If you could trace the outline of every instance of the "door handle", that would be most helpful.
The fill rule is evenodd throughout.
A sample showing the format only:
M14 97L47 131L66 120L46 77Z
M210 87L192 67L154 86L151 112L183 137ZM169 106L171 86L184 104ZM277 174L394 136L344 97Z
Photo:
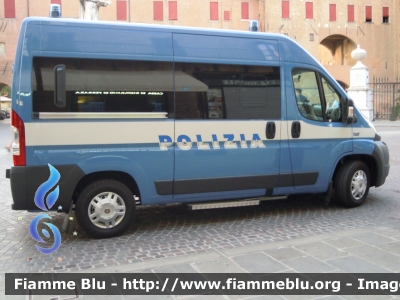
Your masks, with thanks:
M267 122L266 129L266 135L267 139L274 139L276 132L276 127L275 122Z
M301 133L301 126L299 121L295 121L292 123L291 130L292 138L299 138Z

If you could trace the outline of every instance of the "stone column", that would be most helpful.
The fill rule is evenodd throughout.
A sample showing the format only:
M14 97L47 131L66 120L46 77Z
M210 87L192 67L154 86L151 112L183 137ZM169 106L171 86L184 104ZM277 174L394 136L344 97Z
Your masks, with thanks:
M360 61L366 57L366 51L360 48L359 44L356 49L351 52L351 57L358 62L350 69L350 86L347 90L348 96L353 100L355 104L367 119L373 120L373 112L372 91L369 86L369 69Z

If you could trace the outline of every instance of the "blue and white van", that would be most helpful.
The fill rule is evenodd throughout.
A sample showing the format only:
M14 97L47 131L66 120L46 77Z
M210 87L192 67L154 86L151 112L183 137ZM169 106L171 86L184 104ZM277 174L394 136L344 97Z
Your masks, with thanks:
M294 41L280 34L175 27L44 18L26 18L22 24L15 60L12 95L12 125L15 131L14 152L14 165L5 175L12 180L13 210L36 210L34 196L39 186L49 178L49 163L60 173L58 200L51 208L67 213L74 206L78 221L87 232L96 237L111 237L123 233L131 223L138 205L185 203L198 208L237 206L257 203L261 200L280 198L292 194L310 193L321 194L327 201L333 189L336 196L345 206L354 207L364 203L370 187L382 186L389 171L389 152L371 123L367 121L339 85L316 60Z

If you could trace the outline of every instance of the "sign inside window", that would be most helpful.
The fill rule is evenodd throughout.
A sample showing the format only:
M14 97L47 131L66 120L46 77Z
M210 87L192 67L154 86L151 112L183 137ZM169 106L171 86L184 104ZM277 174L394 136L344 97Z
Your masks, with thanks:
M165 93L161 92L147 92L127 91L83 91L76 91L75 94L78 95L122 95L162 95Z

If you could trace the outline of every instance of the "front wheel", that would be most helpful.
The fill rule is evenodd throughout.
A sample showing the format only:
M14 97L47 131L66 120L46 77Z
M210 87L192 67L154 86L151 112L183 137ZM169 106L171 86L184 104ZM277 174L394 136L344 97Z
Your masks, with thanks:
M350 207L355 207L359 206L364 203L369 191L370 183L370 173L368 168L364 162L360 161L349 161L341 166L336 176L335 185L335 195L338 200L345 206Z
M83 190L77 200L75 212L79 223L87 233L96 238L104 238L115 237L125 232L130 225L134 217L135 211L135 203L132 191L123 184L114 180L100 180L89 185Z

